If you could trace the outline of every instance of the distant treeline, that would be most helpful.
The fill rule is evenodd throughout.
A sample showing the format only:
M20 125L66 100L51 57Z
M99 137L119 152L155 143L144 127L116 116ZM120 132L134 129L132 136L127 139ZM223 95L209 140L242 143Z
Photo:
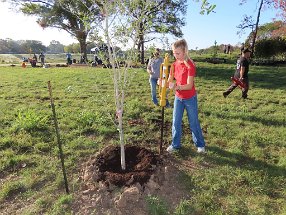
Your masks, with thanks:
M0 39L0 54L19 54L28 53L26 54L33 53L42 53L40 52L46 53L55 54L67 52L76 53L80 53L80 47L79 43L74 43L66 46L55 40L51 41L49 45L47 46L43 45L41 41L33 40L17 40L17 41L10 39ZM95 43L91 42L87 44L87 52L89 53L91 49L95 47L96 45Z

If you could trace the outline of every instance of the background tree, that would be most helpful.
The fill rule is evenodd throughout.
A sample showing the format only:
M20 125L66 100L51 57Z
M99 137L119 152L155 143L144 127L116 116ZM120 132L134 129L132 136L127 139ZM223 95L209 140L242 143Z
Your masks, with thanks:
M126 10L129 15L132 16L132 26L137 29L136 41L138 53L140 53L140 62L144 65L144 43L156 39L156 33L166 34L170 34L180 38L183 34L180 28L186 25L183 17L186 13L187 4L187 0L180 0L176 1L170 0L153 0L155 1L147 0L135 0L131 1Z
M286 22L281 21L277 21L275 22L274 23L275 27L276 27L272 32L272 36L275 37L279 37L286 38Z
M256 57L265 58L273 58L280 57L280 56L285 59L286 53L286 39L284 39L280 37L276 37L274 38L266 38L257 41L255 49L255 55Z
M281 29L285 29L285 23L281 21L272 21L274 22L267 23L262 25L258 27L255 46L255 56L259 58L273 58L281 57L285 52L286 54L285 43L285 39L282 38L286 36L285 35ZM249 41L252 41L253 36L253 32L251 32L248 37L245 43L249 43Z
M16 41L8 38L4 40L2 39L0 39L0 53L3 54L11 53L12 54L24 54L37 53L44 52L46 51L46 47L43 45L41 41L31 40L20 40Z
M46 48L42 43L41 41L31 40L21 40L23 41L18 41L22 51L24 52L22 53L28 53L30 54L35 53L46 52Z
M7 38L8 39L0 39L0 54L14 53L18 54L21 53L25 53L23 52L22 51L20 45L15 41L11 39Z
M70 52L68 53L80 53L80 44L78 43L73 43L64 47L64 52L66 53Z
M285 1L283 0L258 0L257 3L258 8L257 15L255 20L253 20L252 16L250 16L244 15L244 17L241 24L237 26L240 30L238 33L243 33L245 29L251 28L252 29L251 36L251 40L248 40L250 48L250 49L254 51L255 47L255 43L257 38L257 36L260 20L261 13L263 12L263 9L270 8L274 8L278 9L282 11L284 10L285 12ZM248 1L246 0L241 0L240 3L241 4L242 4Z
M181 27L185 26L185 21L184 17L186 14L187 0L134 0L128 4L126 11L128 12L128 15L132 17L132 26L137 29L136 41L137 49L139 56L139 60L143 65L145 61L144 56L144 48L145 43L149 42L155 39L157 34L163 35L167 34L172 35L176 37L182 37L183 35ZM215 5L210 4L207 0L196 0L197 2L201 1L201 14L209 13L215 9Z
M95 28L97 22L101 20L102 17L99 11L99 8L90 0L81 1L59 0L5 0L8 2L13 3L19 6L21 12L27 15L30 15L38 17L37 23L43 28L51 27L60 29L64 30L73 36L79 41L80 47L80 52L87 56L86 42L88 35L93 28ZM100 0L96 3L100 4Z
M64 51L64 45L62 44L58 41L52 40L47 48L47 52L50 53L63 53Z
M257 36L256 40L268 39L278 37L284 37L285 35L284 31L286 27L286 25L284 22L280 21L273 21L273 22L262 24L264 25L259 26L257 31L256 38ZM253 36L253 32L251 32L247 38L246 41L247 44L250 44L252 40Z

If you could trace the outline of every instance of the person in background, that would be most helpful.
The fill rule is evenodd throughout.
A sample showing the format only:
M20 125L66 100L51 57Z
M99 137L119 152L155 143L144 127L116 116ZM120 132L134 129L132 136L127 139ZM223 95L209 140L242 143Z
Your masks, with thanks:
M37 61L37 56L34 52L32 59L30 61L32 67L36 67Z
M234 74L234 78L236 78L243 82L245 87L240 89L242 90L242 98L245 99L246 99L248 95L247 95L249 88L249 81L248 77L249 67L249 62L251 54L251 51L247 48L243 50L242 53L241 57L238 59L235 73ZM236 83L232 83L230 87L224 92L223 91L223 95L225 98L238 86Z
M86 58L84 54L84 53L81 54L80 63L82 64L86 64L87 62Z
M173 74L171 73L168 80L169 88L175 90L175 94L173 114L172 133L172 144L166 149L170 154L181 147L182 121L184 110L186 110L193 141L196 147L198 153L205 153L205 143L200 124L198 117L198 113L197 94L195 87L194 81L196 74L196 67L194 63L188 56L188 46L186 40L182 39L175 42L172 46L173 54L176 60L173 64L174 67ZM173 83L175 77L176 84Z
M224 45L223 50L224 54L227 54L227 45Z
M157 85L157 82L160 76L160 69L162 62L163 64L163 59L160 55L160 49L157 48L154 53L152 58L149 61L147 67L147 72L148 72L150 76L149 80L151 88L151 96L153 103L157 106L159 105L157 97L157 93L156 89Z
M36 61L34 62L37 62L37 56L34 52L33 57L32 59Z
M231 46L232 45L228 44L227 49L227 54L231 54Z
M41 66L44 66L45 62L45 55L41 52L39 56L39 59L41 63Z
M71 53L68 52L66 55L67 63L67 65L71 65L72 63L72 57Z

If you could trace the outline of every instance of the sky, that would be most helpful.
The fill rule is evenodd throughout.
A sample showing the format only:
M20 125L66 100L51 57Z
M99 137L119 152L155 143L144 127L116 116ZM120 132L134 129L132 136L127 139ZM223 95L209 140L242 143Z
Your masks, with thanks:
M244 14L251 15L256 19L257 13L257 0L248 0L247 3L241 6L239 4L240 0L210 0L208 1L216 5L215 13L207 15L200 15L200 4L194 0L188 0L188 4L187 13L185 18L186 26L182 28L184 35L183 37L186 39L189 45L189 49L200 49L209 47L214 45L215 40L219 46L219 44L228 44L235 45L241 42L243 42L248 35L250 30L241 36L237 35L238 28L235 26L238 26L243 18ZM62 30L51 28L42 29L36 22L36 17L25 16L20 13L15 12L8 3L0 2L0 39L4 39L9 38L15 40L36 40L41 41L44 45L48 46L52 40L58 41L64 45L68 45L72 43L77 43L76 39L72 38L69 34ZM260 24L271 22L276 16L276 10L269 8L262 11ZM176 39L170 36L169 41L171 44Z

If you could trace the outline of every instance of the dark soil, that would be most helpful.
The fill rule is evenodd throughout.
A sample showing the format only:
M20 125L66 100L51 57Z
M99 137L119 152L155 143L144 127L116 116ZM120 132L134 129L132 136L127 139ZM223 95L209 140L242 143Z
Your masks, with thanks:
M138 182L142 185L147 182L150 178L156 166L159 161L159 157L149 150L148 149L136 146L128 145L125 146L125 155L126 169L122 171L121 164L120 146L111 146L113 145L107 147L100 153L97 156L92 165L96 168L97 175L96 182L102 181L107 185L112 184L118 186L127 186Z
M71 205L73 214L84 215L88 214L105 215L150 215L155 206L150 203L150 198L155 197L166 204L163 214L172 214L180 204L182 200L190 198L188 189L181 183L180 176L184 173L179 169L185 166L176 159L170 154L163 154L159 156L150 150L140 146L130 145L125 145L126 166L126 170L122 172L120 158L120 146L116 146L110 145L97 154L93 156L86 162L82 163L80 169L79 180L81 185L74 195L74 199ZM197 167L190 159L187 163L187 168L191 170Z

